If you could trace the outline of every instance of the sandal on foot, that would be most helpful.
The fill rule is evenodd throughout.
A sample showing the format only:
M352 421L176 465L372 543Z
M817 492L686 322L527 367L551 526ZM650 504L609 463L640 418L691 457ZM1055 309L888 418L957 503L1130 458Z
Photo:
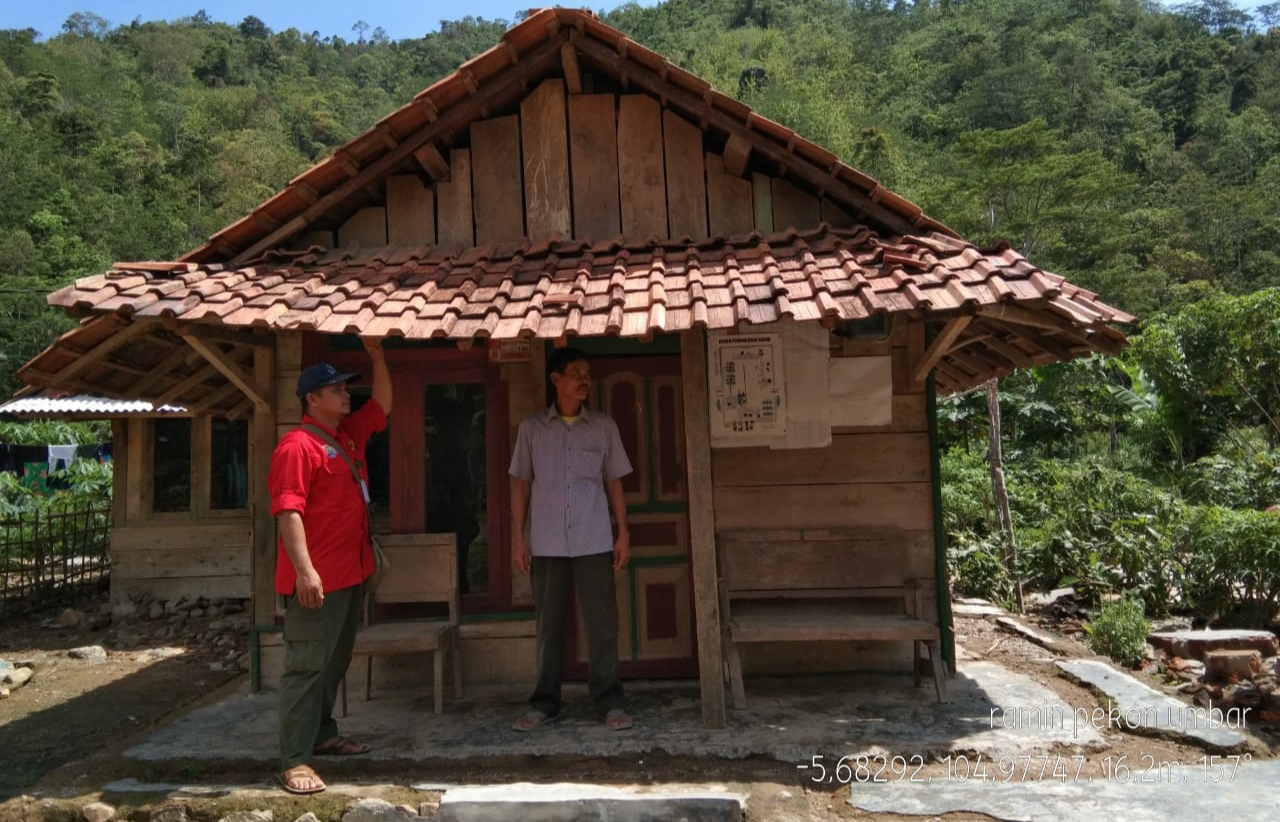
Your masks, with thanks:
M528 732L551 722L556 717L543 711L534 709L527 712L516 720L512 725L512 729L521 732Z
M327 787L312 768L306 765L299 765L276 774L276 779L286 792L297 795L307 795L320 793L325 791Z
M313 755L329 755L338 756L358 755L370 752L372 747L343 736L337 736L316 744L313 748Z
M605 718L605 724L611 730L616 731L628 729L632 728L634 724L633 718L622 709L616 708L608 711Z

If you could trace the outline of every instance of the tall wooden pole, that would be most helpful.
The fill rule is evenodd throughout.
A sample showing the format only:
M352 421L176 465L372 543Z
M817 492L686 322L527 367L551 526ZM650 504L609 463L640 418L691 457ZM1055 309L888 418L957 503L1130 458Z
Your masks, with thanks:
M1002 429L999 402L998 380L994 378L986 383L985 388L989 421L989 466L995 507L999 526L1004 537L1004 555L1013 570L1016 587L1014 592L1019 613L1025 612L1021 574L1018 560L1017 549L1003 467L1001 433Z

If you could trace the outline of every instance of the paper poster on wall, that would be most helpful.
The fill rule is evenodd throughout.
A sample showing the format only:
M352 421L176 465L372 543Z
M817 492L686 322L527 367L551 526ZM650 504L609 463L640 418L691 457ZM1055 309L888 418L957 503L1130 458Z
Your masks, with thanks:
M710 407L711 437L737 440L767 440L786 432L786 397L782 337L778 334L712 336L710 340L711 378Z

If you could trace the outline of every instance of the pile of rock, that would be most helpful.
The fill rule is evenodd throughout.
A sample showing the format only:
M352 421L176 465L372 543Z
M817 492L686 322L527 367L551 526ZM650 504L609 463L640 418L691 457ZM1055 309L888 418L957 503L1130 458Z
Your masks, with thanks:
M1217 630L1180 630L1154 633L1148 640L1161 656L1161 666L1166 673L1182 682L1177 690L1190 696L1199 706L1219 708L1225 712L1235 708L1248 711L1247 720L1269 724L1280 723L1280 639L1271 631Z
M8 698L14 689L15 690L27 684L35 674L35 661L27 660L9 661L4 659L0 659L0 699Z
M159 646L180 646L213 657L210 668L216 671L234 672L247 669L249 664L247 648L250 625L245 598L182 597L170 600L159 599L146 591L130 591L125 599L116 601L104 600L87 612L71 608L44 623L47 628L82 631L105 631L103 645L118 651L131 651Z

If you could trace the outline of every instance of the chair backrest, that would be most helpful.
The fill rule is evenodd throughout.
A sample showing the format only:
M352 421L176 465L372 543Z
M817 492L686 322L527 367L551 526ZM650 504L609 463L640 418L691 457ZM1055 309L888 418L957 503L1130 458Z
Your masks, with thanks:
M379 534L378 540L387 557L389 568L373 596L375 601L381 603L448 602L450 623L458 623L458 577L456 535L451 533Z

